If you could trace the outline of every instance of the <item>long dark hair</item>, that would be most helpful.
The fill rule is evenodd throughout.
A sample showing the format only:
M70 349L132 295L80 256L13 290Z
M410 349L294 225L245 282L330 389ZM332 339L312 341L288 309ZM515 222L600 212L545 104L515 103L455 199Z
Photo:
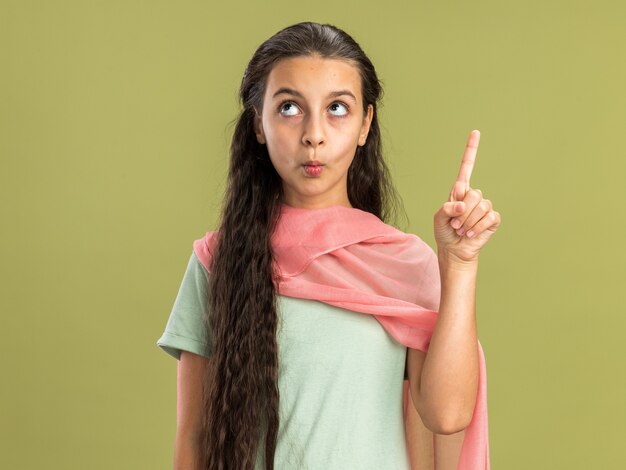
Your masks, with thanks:
M247 66L239 90L242 109L237 121L231 143L228 182L222 206L216 248L212 259L208 308L205 325L212 339L213 353L205 382L202 447L202 469L254 469L260 441L265 438L265 469L273 469L279 424L278 349L276 338L277 318L275 298L278 286L270 239L278 218L283 194L281 179L271 163L266 146L258 143L254 128L255 109L261 114L267 78L273 66L281 59L317 54L322 57L345 60L356 66L360 73L364 113L370 103L375 108L365 146L357 146L355 157L348 171L347 185L349 201L353 207L372 213L385 222L395 215L401 201L391 183L388 167L383 160L380 129L377 117L377 105L382 96L382 87L372 63L352 37L334 25L302 22L282 29L258 47Z

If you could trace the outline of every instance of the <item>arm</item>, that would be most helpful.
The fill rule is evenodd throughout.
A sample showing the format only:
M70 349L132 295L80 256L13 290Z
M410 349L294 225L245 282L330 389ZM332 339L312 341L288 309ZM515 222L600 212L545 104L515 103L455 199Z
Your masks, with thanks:
M200 457L199 447L201 440L202 408L203 410L202 390L204 378L210 359L187 351L181 351L177 372L177 424L175 445L174 470L194 470L200 468L199 455Z
M471 188L470 181L481 133L475 130L470 133L458 175L448 199L434 215L434 232L438 250L438 260L441 284L439 314L427 354L410 349L407 353L407 364L411 393L415 406L427 427L438 434L452 434L466 428L471 421L478 391L479 355L475 314L476 282L479 252L501 224L500 214L494 210L491 201L483 198L482 191Z
M475 309L475 294L478 263L457 264L449 262L445 256L439 255L439 265L441 280L441 298L437 323L427 353L408 347L407 358L407 370L413 402L425 425L433 432L439 434L453 434L467 427L472 417L477 395L479 358L476 328Z

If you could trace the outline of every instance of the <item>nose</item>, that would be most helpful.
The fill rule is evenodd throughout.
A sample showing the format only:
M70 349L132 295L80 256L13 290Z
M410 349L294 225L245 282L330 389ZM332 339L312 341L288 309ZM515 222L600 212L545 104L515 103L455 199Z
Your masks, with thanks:
M306 119L303 132L302 141L305 146L311 146L316 147L325 143L326 140L324 126L322 121L324 116L319 116L312 112Z

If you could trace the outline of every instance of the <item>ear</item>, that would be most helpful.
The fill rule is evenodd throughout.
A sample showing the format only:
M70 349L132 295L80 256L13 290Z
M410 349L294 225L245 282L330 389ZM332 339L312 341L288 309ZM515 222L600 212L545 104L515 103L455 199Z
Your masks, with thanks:
M254 129L257 139L257 141L261 144L265 144L265 137L263 131L261 118L257 111L255 107L254 108L253 107L255 114L254 119Z
M364 117L358 141L358 146L364 146L366 142L374 112L373 105L369 103L367 113Z

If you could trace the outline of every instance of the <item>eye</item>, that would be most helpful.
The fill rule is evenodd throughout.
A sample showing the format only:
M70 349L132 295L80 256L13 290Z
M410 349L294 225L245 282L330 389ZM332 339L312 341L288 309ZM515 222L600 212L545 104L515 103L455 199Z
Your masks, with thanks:
M345 104L341 102L336 102L331 105L331 108L338 105L339 106L344 108L345 110L346 111L340 114L334 114L337 116L344 116L348 114L349 107Z
M287 113L282 113L282 112L286 107L290 106L294 109L297 109L294 102L289 101L283 101L279 106L279 112L284 115L291 116L296 115L292 113L291 114Z

